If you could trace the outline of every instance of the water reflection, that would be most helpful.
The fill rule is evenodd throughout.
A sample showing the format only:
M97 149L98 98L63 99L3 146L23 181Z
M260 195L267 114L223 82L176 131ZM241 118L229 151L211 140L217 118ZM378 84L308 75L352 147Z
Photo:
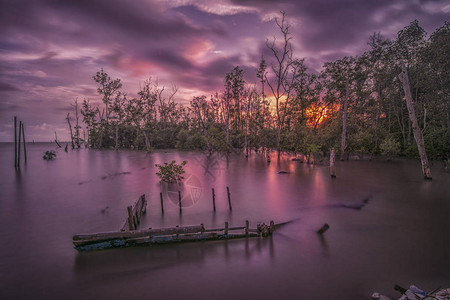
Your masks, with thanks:
M274 247L272 238L258 238L247 238L236 240L215 241L207 242L158 245L154 245L141 247L105 250L94 252L82 252L77 254L75 259L74 270L77 279L81 281L86 281L90 277L95 277L100 278L106 275L125 270L129 275L134 274L134 276L145 271L150 272L157 269L169 268L173 266L196 264L203 262L211 258L221 254L226 261L239 261L243 259L249 262L257 258L274 257Z
M253 155L248 158L233 154L217 159L193 152L157 151L151 154L129 151L112 151L80 150L65 152L56 149L58 155L54 161L47 162L42 159L42 153L53 145L29 145L28 167L17 174L11 164L14 145L0 145L0 164L11 168L1 168L0 235L0 278L2 299L71 298L113 298L122 297L141 298L151 296L157 299L210 299L212 294L215 299L353 299L370 298L376 283L378 291L387 290L401 278L429 290L448 283L448 277L442 270L449 270L450 241L442 238L450 224L448 216L450 209L450 175L433 168L434 181L423 181L418 163L409 161L386 162L337 162L338 178L332 181L326 168L308 166L282 156L268 164L263 156ZM118 230L126 219L126 208L145 193L148 201L147 214L143 217L140 228L154 228L202 224L207 228L222 227L226 220L232 226L242 226L248 219L252 228L259 222L295 220L276 231L272 238L222 241L117 249L88 253L79 253L73 249L71 238L73 234ZM202 192L195 204L184 208L181 216L178 206L164 198L165 214L161 213L159 182L154 164L173 161L187 160L186 171L199 179ZM321 237L315 233L326 221L332 228ZM211 187L215 187L217 212L213 213ZM228 209L226 186L230 187L233 210ZM358 209L352 209L369 195L373 195L369 202ZM289 174L278 174L278 170L287 170ZM205 165L215 177L205 170Z

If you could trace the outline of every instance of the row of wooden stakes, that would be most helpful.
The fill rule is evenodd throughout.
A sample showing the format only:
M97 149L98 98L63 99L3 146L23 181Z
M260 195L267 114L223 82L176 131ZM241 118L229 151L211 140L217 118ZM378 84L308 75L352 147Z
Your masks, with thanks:
M213 210L215 213L216 209L216 197L215 190L216 189L212 188L212 198ZM232 211L231 196L230 190L228 186L226 187L227 191L228 205L230 211ZM182 213L182 200L181 193L182 192L178 191L178 202L180 214ZM160 193L161 213L164 214L164 203L163 194L161 191Z

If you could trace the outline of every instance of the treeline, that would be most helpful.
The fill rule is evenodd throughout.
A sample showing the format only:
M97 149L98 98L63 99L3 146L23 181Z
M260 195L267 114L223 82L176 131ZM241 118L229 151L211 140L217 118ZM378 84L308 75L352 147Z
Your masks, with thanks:
M415 111L429 158L437 159L450 159L450 108L449 99L450 77L450 22L446 23L427 38L425 30L415 20L399 32L396 39L390 40L377 33L368 39L369 50L359 55L325 63L319 75L307 69L304 59L296 58L291 47L291 32L283 14L276 23L282 35L282 40L268 40L266 44L272 57L262 58L255 73L259 81L256 86L245 82L243 70L238 66L224 76L224 89L209 97L203 96L193 98L189 106L183 106L174 101L177 90L174 85L169 91L150 79L145 81L136 98L129 98L123 90L120 79L112 79L103 69L93 77L98 86L97 92L102 98L103 105L93 106L88 100L84 100L80 109L87 132L84 143L93 148L119 148L151 150L157 148L199 149L211 151L228 151L239 148L246 153L274 149L318 156L334 147L344 160L351 154L361 155L366 154L399 155L414 157L418 155L404 93L399 77L402 62L406 65Z

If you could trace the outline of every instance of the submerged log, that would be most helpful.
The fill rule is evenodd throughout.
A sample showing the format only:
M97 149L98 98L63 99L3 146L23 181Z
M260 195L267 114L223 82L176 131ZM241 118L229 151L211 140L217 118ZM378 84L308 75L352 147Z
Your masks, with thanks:
M326 222L317 232L319 233L317 234L322 234L326 232L330 227Z
M98 250L107 248L124 247L175 242L186 242L210 240L231 239L253 237L265 237L270 236L278 225L271 221L269 226L263 223L259 224L256 229L249 229L249 221L245 221L245 226L231 227L225 222L225 228L205 229L203 224L196 226L189 226L153 229L134 231L109 232L90 234L73 235L73 244L78 251ZM241 232L231 232L231 231L241 230Z
M148 236L125 239L108 240L92 244L86 244L74 247L79 251L102 250L102 249L122 247L139 246L154 244L179 243L182 242L193 242L213 240L219 240L243 238L257 237L261 236L257 233L249 233L247 236L243 233L225 235L214 232L196 232L198 233L182 234L184 235L178 234Z
M89 234L81 234L73 236L73 242L75 246L96 243L104 241L119 239L127 239L143 237L149 236L162 235L181 234L203 232L205 228L201 225L196 225L194 226L189 226L177 227L154 229L142 230L130 231L108 232Z

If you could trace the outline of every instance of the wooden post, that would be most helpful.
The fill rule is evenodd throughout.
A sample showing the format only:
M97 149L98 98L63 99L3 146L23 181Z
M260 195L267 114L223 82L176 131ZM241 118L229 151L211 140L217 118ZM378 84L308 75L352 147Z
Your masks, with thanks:
M182 209L181 198L181 193L182 192L178 191L179 205L180 215L182 213Z
M247 219L245 222L245 235L247 236L249 232L249 222Z
M132 219L133 224L134 226L134 230L137 230L138 225L138 221L135 214L133 214Z
M161 210L162 214L164 214L164 210L163 199L163 194L164 193L160 192L160 198L161 206Z
M322 234L326 232L330 227L326 222L317 232L319 233L317 234Z
M275 230L275 224L273 220L272 221L271 219L269 229L271 235Z
M142 210L142 214L145 214L146 212L147 201L146 200L145 195L144 193L141 197L141 204Z
M17 164L17 118L18 117L14 116L14 135L15 151L15 161L14 163L16 169L18 165Z
M227 187L227 193L228 197L229 209L231 212L232 208L230 196L230 193L228 185Z
M430 167L427 156L425 148L424 141L421 129L419 127L414 108L410 85L407 70L405 64L401 60L401 64L402 72L398 76L403 86L407 106L410 120L412 124L413 134L418 148L419 154L421 161L423 174L424 178L431 180L432 178Z
M21 145L21 133L22 123L23 122L19 121L19 126L18 143L18 150L17 155L18 153L17 161L17 165L19 169L20 167L20 161Z
M22 122L22 135L23 141L24 151L24 155L25 165L27 162L27 158L26 143L24 130L24 126Z
M132 206L128 206L127 208L128 216L128 224L129 230L134 230L134 224L133 219Z
M331 148L330 153L330 175L332 178L336 178L335 160L335 149L333 148Z
M213 211L215 212L216 211L215 198L215 192L213 187L212 189L212 193L213 207Z
M136 227L137 230L138 225L140 222L140 213L139 215L137 208L139 207L136 207L136 212L135 210L134 215Z
M228 235L228 230L229 226L228 222L225 222L225 226L224 233L226 235Z

